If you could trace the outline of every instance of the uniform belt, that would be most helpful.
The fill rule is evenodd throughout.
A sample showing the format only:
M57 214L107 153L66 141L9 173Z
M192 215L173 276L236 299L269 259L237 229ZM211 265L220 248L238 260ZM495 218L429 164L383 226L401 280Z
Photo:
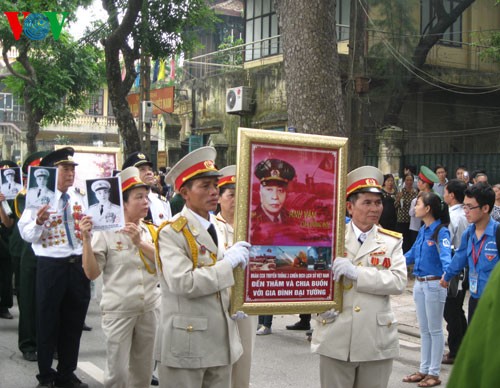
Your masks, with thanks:
M58 258L60 257L39 256L39 258L43 259L44 260L50 260L54 262L61 262L73 264L77 264L82 263L82 255L71 255L67 257Z
M438 276L432 276L418 277L417 275L416 280L417 280L421 282L428 281L439 280L442 278Z

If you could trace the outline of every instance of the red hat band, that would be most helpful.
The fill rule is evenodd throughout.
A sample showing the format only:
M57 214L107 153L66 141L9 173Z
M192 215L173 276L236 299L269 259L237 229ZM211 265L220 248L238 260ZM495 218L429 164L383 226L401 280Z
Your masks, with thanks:
M228 184L235 184L236 182L236 178L233 174L233 176L225 176L220 179L218 185L218 187L221 187Z
M381 189L381 187L377 180L372 178L366 178L357 181L351 184L347 189L346 195L348 196L355 191L364 188L368 188L372 187Z
M132 176L132 177L122 182L122 192L123 192L129 189L134 186L139 184L143 185L144 184L138 177L134 176Z
M199 174L206 172L213 171L218 171L215 166L214 161L210 160L206 160L193 165L184 171L179 175L175 181L175 185L176 189L180 188L186 181L194 177Z
M433 185L434 182L433 182L426 177L421 171L418 176L419 178L420 179L425 182L431 185Z

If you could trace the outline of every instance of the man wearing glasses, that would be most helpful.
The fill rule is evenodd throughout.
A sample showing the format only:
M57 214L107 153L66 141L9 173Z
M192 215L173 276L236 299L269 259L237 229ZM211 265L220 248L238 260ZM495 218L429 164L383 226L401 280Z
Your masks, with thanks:
M467 264L469 267L469 286L470 296L469 301L468 320L469 324L492 271L499 260L498 249L496 241L496 231L499 224L490 217L495 200L495 193L489 184L480 182L466 189L463 208L468 222L471 224L463 234L460 246L453 257L452 261L440 282L441 286L447 288L451 279L462 271Z

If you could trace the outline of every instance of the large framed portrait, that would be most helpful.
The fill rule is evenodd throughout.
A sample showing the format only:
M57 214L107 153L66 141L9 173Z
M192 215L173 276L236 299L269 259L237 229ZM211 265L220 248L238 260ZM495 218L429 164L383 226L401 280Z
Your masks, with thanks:
M342 305L340 284L333 282L331 270L332 258L344 255L345 203L345 184L347 164L347 138L270 131L266 130L239 128L237 166L237 203L235 219L235 241L245 240L252 244L249 264L245 270L235 269L235 285L232 295L232 311L242 310L250 314L272 314L317 313L333 308L340 310Z
M120 148L116 147L102 147L80 146L71 146L75 151L73 160L78 164L75 169L75 181L74 186L86 191L86 180L98 178L107 178L113 176L113 170L121 169L122 159ZM56 145L55 150L67 146L65 145Z

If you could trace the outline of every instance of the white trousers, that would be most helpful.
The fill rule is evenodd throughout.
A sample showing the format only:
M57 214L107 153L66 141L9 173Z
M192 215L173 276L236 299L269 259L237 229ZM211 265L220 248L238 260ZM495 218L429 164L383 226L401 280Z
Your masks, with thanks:
M258 322L258 316L250 316L245 319L237 320L238 329L243 349L243 355L233 364L232 371L231 382L232 388L249 388L250 382L250 374L253 351L255 343L256 333Z
M230 388L231 372L231 365L217 367L203 368L194 368L190 369L186 368L174 368L160 364L158 365L159 381L160 388Z
M153 310L137 316L127 318L105 319L102 320L102 327L106 340L107 360L104 375L104 387L109 388L142 388L149 387L151 380L154 363L153 358L154 347L158 318L158 310Z

